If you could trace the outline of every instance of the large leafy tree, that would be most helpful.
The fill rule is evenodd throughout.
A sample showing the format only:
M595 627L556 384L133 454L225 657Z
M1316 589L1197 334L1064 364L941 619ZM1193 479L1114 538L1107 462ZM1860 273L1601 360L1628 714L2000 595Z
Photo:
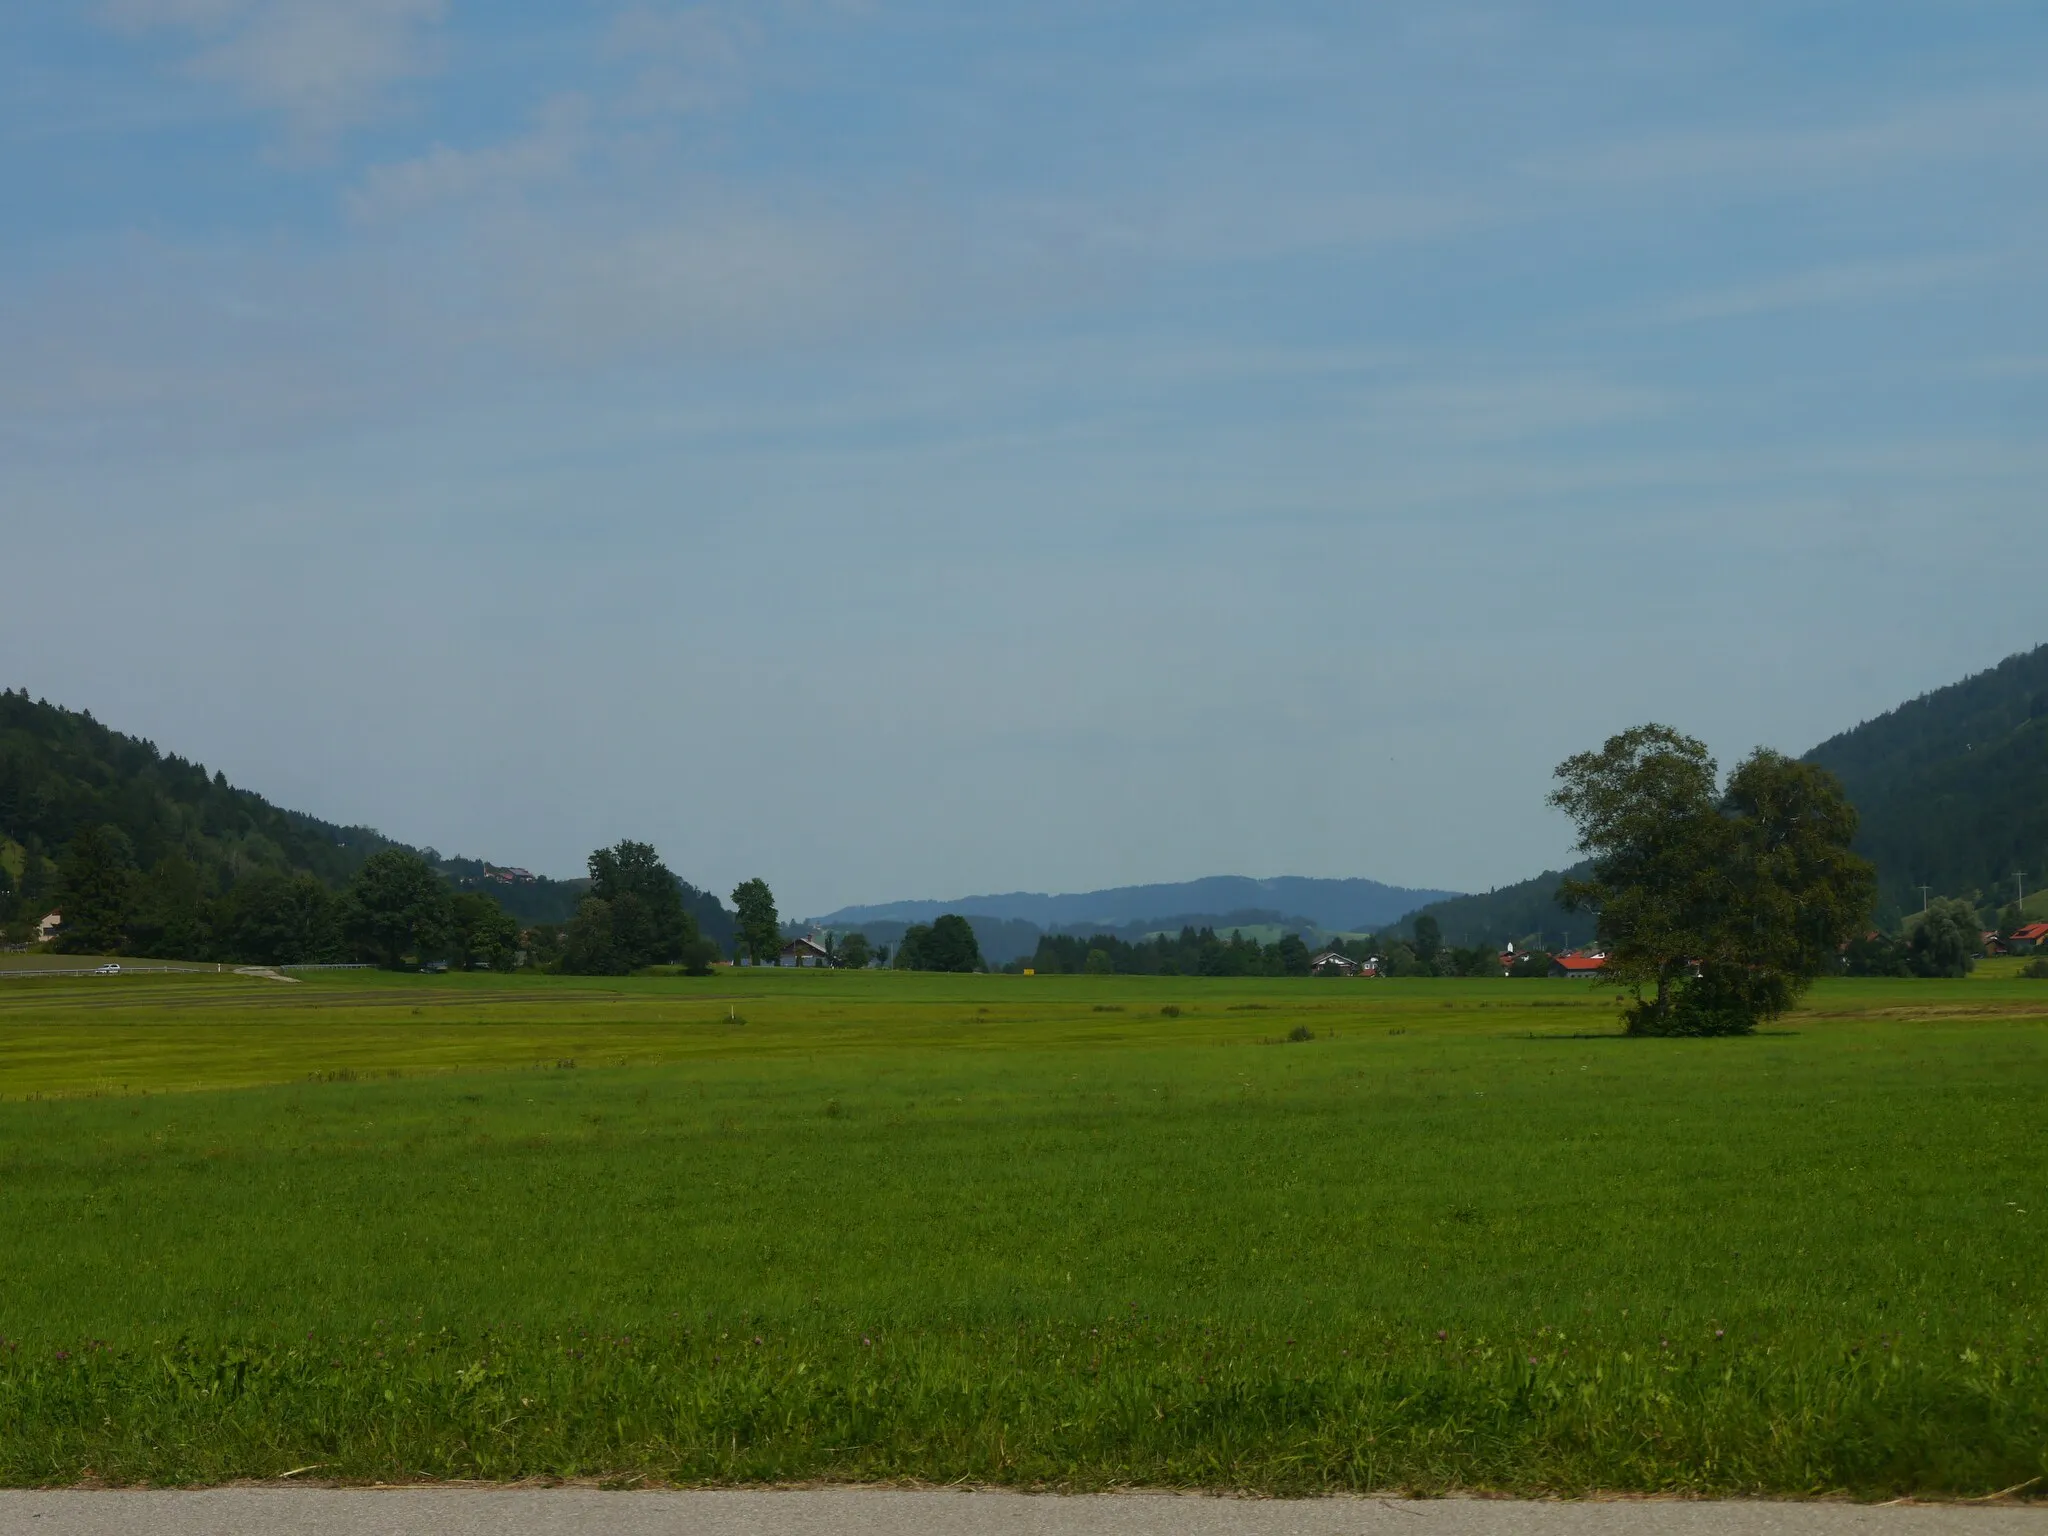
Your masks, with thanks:
M1963 977L1973 969L1975 957L1982 944L1976 909L1967 901L1957 898L1938 898L1928 904L1918 923L1914 926L1908 947L1908 965L1912 974L1924 977Z
M681 881L663 863L651 844L624 840L610 848L595 850L589 857L588 866L592 882L591 897L608 906L611 940L618 960L628 971L655 964L672 964L690 957L698 936L696 923L683 904Z
M260 870L236 885L219 905L216 915L217 942L226 959L270 965L330 961L342 954L340 902L312 875Z
M450 910L453 958L464 968L485 968L501 971L513 970L519 946L519 925L490 894L482 892L459 892L451 899Z
M585 975L624 975L634 969L617 943L611 904L595 896L585 898L563 933L559 969L564 972Z
M965 917L957 914L944 914L935 919L919 944L921 969L949 972L972 972L983 968L983 960L975 933Z
M780 923L773 894L765 880L757 877L741 882L731 894L736 913L739 945L757 965L777 957L781 946Z
M1702 742L1655 724L1637 727L1609 739L1599 751L1574 755L1555 770L1560 783L1549 799L1578 825L1581 850L1593 855L1588 876L1565 880L1558 897L1568 909L1596 911L1599 937L1609 953L1605 978L1629 989L1635 1001L1630 1028L1653 1033L1672 1015L1676 993L1689 973L1715 909L1720 826L1716 808L1716 765Z
M1560 765L1551 801L1575 820L1591 870L1559 888L1566 906L1594 911L1608 958L1604 979L1629 990L1628 1028L1638 1034L1743 1033L1786 1009L1867 920L1874 893L1873 871L1849 851L1856 816L1832 774L1763 749L1749 757L1719 790L1717 764L1701 742L1653 723L1626 731Z
M408 850L390 847L371 856L350 883L343 897L343 924L348 937L366 954L388 969L402 969L409 955L421 961L439 954L451 937L451 891L427 860Z
M1843 945L1863 932L1876 898L1876 876L1871 864L1850 851L1858 817L1833 772L1759 748L1729 775L1720 807L1725 829L1724 904L1712 943L1703 951L1696 998L1699 1009L1723 1014L1726 1026L1739 1030L1784 1012L1815 977L1837 967Z
M890 963L895 970L922 970L931 968L925 960L924 947L932 932L931 924L909 924L897 945L894 959Z
M113 953L122 949L135 904L138 880L132 844L120 829L109 824L85 827L72 838L59 862L58 898L63 920L59 947L72 953Z
M870 942L864 932L856 930L841 937L837 942L835 964L841 968L862 969L867 967L872 957Z

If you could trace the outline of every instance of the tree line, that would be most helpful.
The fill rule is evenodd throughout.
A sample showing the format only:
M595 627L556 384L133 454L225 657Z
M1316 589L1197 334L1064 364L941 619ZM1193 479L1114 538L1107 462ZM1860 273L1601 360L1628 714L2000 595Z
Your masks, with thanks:
M455 889L426 857L395 845L374 853L337 889L309 873L258 868L222 892L210 891L197 865L174 849L145 872L122 828L105 824L80 829L55 859L53 877L26 907L39 914L53 903L64 919L55 944L59 951L268 965L366 963L394 969L442 965L468 969L510 970L520 963L573 974L625 974L653 965L675 965L705 975L720 953L686 905L686 887L649 844L626 840L589 856L590 889L567 924L523 928L489 892Z
M1039 974L1141 975L1208 977L1309 976L1314 956L1300 933L1284 933L1269 944L1235 930L1222 935L1214 927L1189 925L1176 935L1164 933L1130 941L1111 933L1042 935L1031 958L1012 961L1004 969L1013 972L1029 969ZM1379 974L1399 978L1438 977L1539 977L1548 975L1552 955L1537 949L1518 954L1504 972L1497 945L1450 946L1444 943L1438 920L1427 912L1414 921L1412 937L1368 935L1330 938L1328 951L1359 962L1377 961Z
M1018 971L1028 968L1042 974L1139 975L1232 977L1309 975L1310 950L1297 934L1285 934L1269 945L1235 931L1220 937L1212 927L1184 926L1178 935L1160 934L1134 942L1109 934L1043 934L1031 959L1011 962L1007 969Z
M309 872L259 867L222 891L211 890L199 865L175 848L144 872L131 841L119 826L105 824L83 828L60 851L49 886L25 906L37 916L51 904L63 917L55 946L61 951L268 965L365 962L390 966L442 962L466 967L511 969L519 947L519 927L488 894L454 891L424 858L410 850L391 846L371 855L338 890Z

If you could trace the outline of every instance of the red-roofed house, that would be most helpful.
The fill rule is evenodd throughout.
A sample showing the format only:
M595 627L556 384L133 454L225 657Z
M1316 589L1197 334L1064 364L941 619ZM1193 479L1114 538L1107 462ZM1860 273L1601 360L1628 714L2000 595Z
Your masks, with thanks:
M2048 922L2033 922L2017 929L2005 940L2005 948L2008 953L2025 953L2030 952L2048 943Z
M1579 954L1560 954L1553 958L1549 973L1551 977L1585 978L1593 976L1606 968L1607 957L1604 953L1591 955Z

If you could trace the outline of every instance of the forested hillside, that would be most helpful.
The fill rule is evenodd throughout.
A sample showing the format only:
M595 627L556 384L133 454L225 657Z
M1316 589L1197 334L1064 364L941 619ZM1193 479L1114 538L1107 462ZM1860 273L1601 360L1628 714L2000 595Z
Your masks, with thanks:
M272 805L259 795L230 786L224 774L108 728L86 714L32 699L23 691L0 691L0 867L6 870L0 901L52 895L59 852L82 830L112 825L126 840L137 868L151 871L174 853L189 863L201 881L219 887L260 870L310 873L329 886L345 882L372 853L393 844L368 827L342 827Z
M1926 694L1813 748L1805 759L1837 773L1861 820L1855 848L1875 864L1879 879L1878 922L1889 930L1922 906L1922 894L1962 898L1986 913L2005 907L2017 895L2016 873L2025 872L2028 890L2048 888L2048 646L2041 646L1955 684ZM1564 912L1553 899L1563 874L1548 873L1489 893L1434 902L1405 917L1396 931L1409 934L1418 915L1435 916L1449 945L1541 937L1545 943L1584 943L1594 935L1592 914Z
M519 925L567 923L593 889L590 879L506 878L502 867L405 847L366 827L343 827L275 806L256 793L229 785L225 775L104 726L88 713L65 709L17 691L0 691L0 929L15 942L29 937L45 912L78 904L80 879L94 881L95 935L132 954L274 962L342 957L349 948L331 898L387 849L415 855L422 880L451 887L471 931L493 911ZM727 944L734 918L715 897L663 871L701 935ZM65 910L69 942L77 940L75 913ZM459 935L449 940L449 953L468 953Z
M1542 875L1485 893L1455 897L1430 904L1410 913L1390 932L1411 937L1416 920L1426 914L1437 919L1444 944L1458 946L1530 941L1550 950L1589 943L1595 934L1595 918L1588 912L1567 912L1556 902L1556 893L1567 872L1546 871Z
M1980 907L2000 907L2015 897L2015 872L2026 871L2030 889L2048 882L2048 680L2048 646L2042 646L1953 685L1926 694L1820 745L1806 759L1838 773L1862 819L1856 847L1878 867L1881 921L1892 927L1902 913L1919 911L1923 884L1935 895L1965 897Z

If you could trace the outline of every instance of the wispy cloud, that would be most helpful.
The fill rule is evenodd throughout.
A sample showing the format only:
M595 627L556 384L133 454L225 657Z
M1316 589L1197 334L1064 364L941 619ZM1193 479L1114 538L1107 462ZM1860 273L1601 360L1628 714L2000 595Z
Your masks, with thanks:
M548 103L531 130L507 142L466 150L439 144L420 156L371 168L346 198L350 213L360 221L375 222L510 190L539 181L562 178L572 171L588 142L588 108L581 96L565 96Z
M1849 177L1880 176L1943 161L1997 155L2048 155L2048 94L2018 93L1921 102L1884 115L1837 123L1789 123L1660 135L1642 135L1530 166L1539 177L1558 181L1621 184L1733 180L1776 187Z
M605 39L606 51L632 68L636 80L622 104L632 110L660 112L695 112L727 105L744 95L746 50L759 39L758 23L707 4L672 8L636 3L615 16Z
M133 34L168 31L189 36L198 46L186 62L196 77L226 86L252 106L280 117L295 149L320 149L377 112L391 86L426 72L429 63L423 34L445 14L445 0L107 0L101 14L112 27Z
M1879 302L1977 281L2011 264L2008 260L1989 253L1830 265L1677 298L1654 306L1643 313L1651 321L1683 324L1740 317L1787 310Z

